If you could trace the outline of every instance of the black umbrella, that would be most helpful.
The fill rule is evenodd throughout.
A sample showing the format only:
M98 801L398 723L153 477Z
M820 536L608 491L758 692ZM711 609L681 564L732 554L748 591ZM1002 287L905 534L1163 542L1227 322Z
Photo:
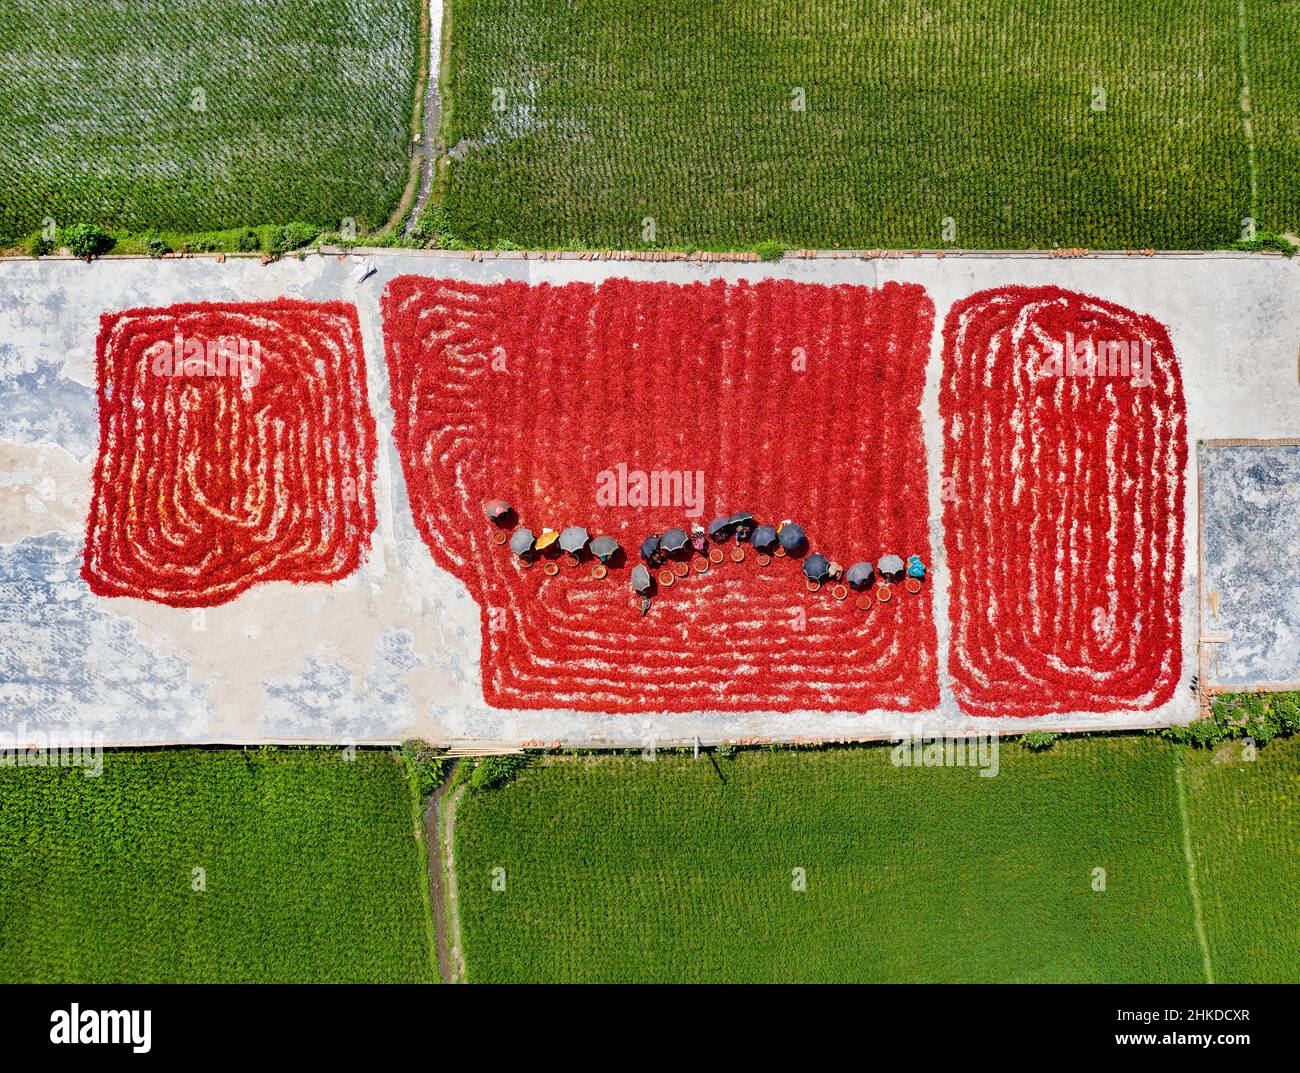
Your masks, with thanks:
M779 542L786 552L796 554L807 546L806 534L802 527L794 523L785 523L779 529L777 535Z
M649 563L656 562L660 554L660 538L656 535L652 535L643 542L640 550L640 554L642 559Z
M728 523L735 532L738 541L747 541L754 527L754 516L748 512L740 512L731 516Z
M862 591L871 585L874 575L873 565L869 562L865 561L854 564L847 570L845 577L847 584L856 591Z
M512 552L521 557L525 557L533 551L535 538L531 530L524 528L519 528L513 533L510 539L510 548Z
M826 578L829 572L830 563L826 557L819 553L814 553L805 559L802 565L803 572L809 580L820 582Z
M758 552L770 553L777 544L778 536L776 529L770 525L760 525L751 533L750 542Z
M651 590L654 584L653 578L645 565L640 564L632 570L631 579L631 585L636 592L643 595Z
M674 528L665 532L659 542L660 547L665 553L675 554L687 547L690 539L684 529Z
M485 507L487 518L494 523L503 524L514 514L514 508L504 500L496 499L489 501Z
M600 536L590 540L590 550L593 555L602 562L606 562L620 550L620 546L617 540L609 536Z
M900 579L905 569L905 563L898 555L885 555L878 561L877 568L880 575L896 581Z
M586 529L579 526L571 526L564 529L559 536L559 543L562 550L573 555L580 553L586 546L590 538Z
M707 536L716 543L725 543L731 536L731 519L728 515L716 519L707 526Z

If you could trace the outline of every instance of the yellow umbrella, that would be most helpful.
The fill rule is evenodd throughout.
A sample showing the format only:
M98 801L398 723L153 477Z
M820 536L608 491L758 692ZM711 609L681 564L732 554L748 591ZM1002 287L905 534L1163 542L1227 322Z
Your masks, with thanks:
M538 551L544 551L556 542L559 538L559 534L556 530L546 529L537 537L534 548Z

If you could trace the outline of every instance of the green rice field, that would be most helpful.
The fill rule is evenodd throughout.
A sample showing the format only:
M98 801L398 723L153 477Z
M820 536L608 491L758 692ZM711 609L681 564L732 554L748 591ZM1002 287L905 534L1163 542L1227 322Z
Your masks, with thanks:
M1259 751L1255 763L1241 763L1241 744L1228 742L1212 752L1201 750L1188 754L1184 776L1191 831L1211 962L1216 982L1300 982L1300 738L1274 742Z
M1141 736L1060 741L1043 754L1004 744L993 779L972 768L895 768L888 747L825 751L744 751L735 757L546 757L505 787L468 792L459 803L455 831L460 923L470 981L1292 981L1300 979L1297 789L1300 785L1300 739L1274 741L1247 762L1237 741L1204 751ZM315 981L431 982L437 976L423 847L406 774L391 752L361 752L349 763L334 749L110 751L98 780L71 769L0 769L0 982Z
M360 751L351 763L337 750L167 750L105 753L102 776L88 779L76 768L0 768L0 982L429 982L437 979L425 867L404 770L392 753Z
M344 217L354 218L360 231L382 225L398 205L406 182L419 57L421 0L185 0L164 4L143 0L7 0L0 13L0 239L14 240L40 229L47 217L60 229L78 221L132 231L199 231L300 220L325 230L339 230Z
M1239 240L1247 216L1263 231L1300 231L1300 3L1224 0L1108 0L1086 5L1059 0L727 0L704 5L688 0L625 5L517 0L453 0L449 53L444 63L445 135L454 150L445 185L447 233L470 245L732 248L771 239L794 247L1217 248Z
M742 752L732 760L661 755L653 764L636 757L551 759L527 770L510 786L464 798L455 828L461 920L470 981L1172 981L1300 979L1297 783L1300 741L1274 741L1253 764L1242 761L1239 742L1204 751L1137 736L1059 741L1043 754L1004 744L996 778L969 768L898 768L887 747L832 751ZM505 890L493 890L494 869L505 869ZM807 889L796 891L797 867L803 869Z
M1217 248L1239 241L1249 219L1262 232L1300 232L1300 0L1107 0L1083 7L1060 0L731 0L622 5L540 0L449 0L443 64L443 138L450 152L426 220L426 237L443 245L648 248L738 248L769 241L796 247ZM93 223L121 233L184 236L300 220L322 231L375 231L395 215L408 180L422 58L420 0L181 0L177 3L14 0L0 10L0 239L15 243L48 224Z

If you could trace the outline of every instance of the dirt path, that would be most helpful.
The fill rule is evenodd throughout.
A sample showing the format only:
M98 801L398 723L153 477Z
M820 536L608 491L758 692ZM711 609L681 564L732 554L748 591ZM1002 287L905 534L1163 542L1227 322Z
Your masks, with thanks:
M416 125L414 101L410 118L410 155L407 181L399 201L380 231L396 228L406 218L403 234L410 235L432 191L433 180L441 152L438 141L438 131L441 121L441 100L439 89L443 0L430 0L422 10L420 28L421 68L416 90L421 103L421 123Z
M447 792L456 761L452 760L448 776L432 796L423 818L439 974L444 983L465 983L465 969L459 926L457 893L453 854L453 843L455 812L465 787L460 787L448 797Z
M431 899L431 907L435 930L436 952L440 978L444 983L448 981L447 962L447 933L444 904L444 884L441 863L441 850L438 819L439 800L445 790L441 786L432 796L423 816L423 825Z
M450 948L448 955L448 983L466 983L466 970L459 918L458 899L458 887L454 856L454 834L455 818L458 805L467 788L462 785L446 800L441 827L443 840L441 849L446 865L446 909L447 925Z
M411 235L433 191L434 180L441 151L439 132L442 112L440 90L440 83L443 24L443 0L429 0L426 16L429 24L428 37L427 72L424 90L422 143L420 157L420 173L419 187L406 224L406 234Z

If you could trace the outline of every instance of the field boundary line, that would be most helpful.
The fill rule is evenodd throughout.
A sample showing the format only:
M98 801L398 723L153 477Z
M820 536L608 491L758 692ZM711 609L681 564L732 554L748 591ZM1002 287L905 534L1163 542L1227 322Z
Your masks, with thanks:
M1089 250L1064 256L1058 251L1038 249L893 249L811 250L788 253L777 261L764 261L750 251L689 252L677 250L636 251L632 250L542 249L529 250L447 249L399 246L343 246L324 244L293 252L310 256L331 257L396 256L418 258L478 261L501 260L623 262L657 262L703 264L734 264L781 266L789 262L830 260L863 262L928 259L1061 260L1091 261L1139 258L1145 260L1189 259L1232 260L1268 259L1283 260L1286 256L1277 250L1153 250L1107 249ZM165 254L161 261L188 260L233 262L262 259L264 252L216 251ZM11 262L71 263L84 260L71 254L52 253L37 257L27 254L0 253L0 264ZM147 253L109 253L93 259L105 263L158 260Z
M1188 885L1193 907L1193 921L1201 952L1206 982L1212 985L1215 981L1204 922L1189 823L1182 755L1180 750L1176 755L1174 774L1178 809L1181 823L1183 848Z
M551 249L511 250L357 246L346 249L339 247L322 247L321 256L351 253L355 256L406 256L418 258L481 261L505 260L542 261L649 262L705 264L742 264L777 268L799 261L851 261L858 262L959 259L1028 260L1123 260L1208 259L1213 260L1286 259L1283 253L1273 250L1091 250L1065 257L1059 252L1039 249L1012 250L994 249L891 249L811 250L793 254L789 252L779 260L765 261L750 251L615 250ZM147 254L109 255L99 259L149 259ZM50 254L43 260L78 260L72 256ZM227 253L226 258L257 258L262 255ZM28 255L6 258L12 260L35 260Z
M1246 0L1237 0L1237 38L1240 80L1240 108L1246 145L1250 191L1249 209L1251 220L1258 224L1258 184L1250 89L1247 64Z
M1146 719L1143 713L1108 714L1099 721L1078 722L1076 717L1060 721L1050 716L1018 717L963 717L959 723L945 720L937 708L919 714L923 721L917 726L917 712L877 712L898 722L854 732L832 731L802 734L736 734L694 727L689 730L666 732L656 743L663 748L693 748L698 737L702 745L778 746L809 747L880 744L923 736L1015 738L1034 730L1071 734L1118 734L1183 726L1199 717L1197 713ZM453 733L420 738L431 746L448 750L449 758L512 754L525 751L576 748L603 750L641 749L643 742L638 715L618 715L620 725L614 733L589 731L579 735L500 739L465 738ZM242 748L270 745L289 747L339 747L345 739L239 736L223 733L198 737L143 740L104 740L105 749ZM363 748L398 748L405 737L345 740ZM705 717L731 717L787 714L710 710ZM841 712L823 713L859 717L865 713ZM528 713L541 713L544 709L522 709ZM35 740L24 747L36 748ZM663 713L640 713L652 716Z

